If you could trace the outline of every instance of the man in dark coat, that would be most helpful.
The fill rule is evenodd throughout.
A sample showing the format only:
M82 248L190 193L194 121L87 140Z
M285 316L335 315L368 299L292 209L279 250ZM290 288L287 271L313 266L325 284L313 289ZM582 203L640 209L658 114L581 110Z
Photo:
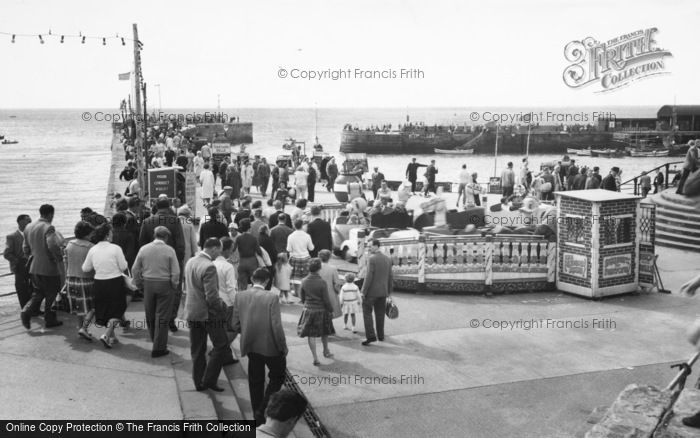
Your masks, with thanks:
M265 158L263 158L257 168L257 172L259 177L260 183L260 192L263 197L266 197L268 187L271 174L271 170Z
M228 229L226 224L218 220L219 211L217 207L212 207L208 209L208 215L205 220L200 226L199 233L199 243L200 248L204 249L204 244L208 238L212 238L213 237L218 239L229 236Z
M384 174L379 171L378 167L374 167L374 171L371 175L371 188L375 201L377 198L377 192L381 186L381 182L385 180Z
M435 160L431 160L431 164L427 168L425 173L428 184L424 189L424 193L427 197L428 192L436 193L436 186L435 182L438 171L435 165Z
M363 282L361 292L363 297L362 304L362 309L364 320L366 339L362 344L366 346L373 342L384 340L384 322L387 298L391 296L393 289L392 264L391 259L380 251L380 240L374 239L369 248L371 255L368 261L368 266L366 276ZM376 318L376 335L374 328L374 323L372 315L373 310Z
M612 167L610 173L602 180L601 187L603 189L611 191L617 191L617 186L615 178L619 172L619 167Z
M427 167L427 165L421 164L416 162L416 158L413 158L411 162L408 165L406 171L406 176L407 180L411 183L411 190L413 194L415 194L417 177L417 169L420 167Z
M307 183L307 187L308 191L307 196L308 201L314 202L315 194L315 186L318 178L317 173L314 167L310 165L308 169Z
M320 250L326 249L332 252L333 244L330 224L321 218L321 206L313 206L310 211L312 217L307 227L307 232L310 236L314 247L314 249L310 251L310 257L317 257Z
M6 243L3 255L5 259L9 261L11 271L14 275L15 279L15 288L19 302L20 308L24 308L27 303L30 299L32 294L31 291L30 276L26 265L28 260L23 250L24 238L24 231L26 227L31 221L30 215L22 214L17 217L18 229L6 236Z
M179 219L170 207L170 201L167 199L159 199L156 204L157 209L156 213L143 221L140 231L139 240L139 248L153 241L155 228L159 226L164 226L170 231L170 236L167 240L168 245L175 250L178 260L181 264L184 259L185 248L184 237L181 223Z

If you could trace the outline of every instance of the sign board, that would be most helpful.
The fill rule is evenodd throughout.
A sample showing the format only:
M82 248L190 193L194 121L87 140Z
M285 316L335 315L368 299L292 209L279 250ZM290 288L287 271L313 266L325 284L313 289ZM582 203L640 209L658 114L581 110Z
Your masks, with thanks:
M501 182L501 178L499 177L493 177L489 178L489 193L492 194L502 194Z
M587 278L587 265L588 259L586 256L577 254L569 253L564 252L563 255L562 269L562 273L565 274L581 278Z
M231 147L230 143L226 142L227 143L222 143L216 142L218 143L212 143L212 153L216 155L217 154L228 156L231 154Z
M176 174L177 170L174 168L160 168L156 169L148 169L148 179L149 197L154 199L159 197L160 195L164 194L171 199L176 197Z
M604 257L603 260L603 278L610 278L628 276L632 273L632 254L620 254Z
M196 190L197 184L196 177L194 172L187 172L185 176L185 200L186 204L194 210L196 203Z

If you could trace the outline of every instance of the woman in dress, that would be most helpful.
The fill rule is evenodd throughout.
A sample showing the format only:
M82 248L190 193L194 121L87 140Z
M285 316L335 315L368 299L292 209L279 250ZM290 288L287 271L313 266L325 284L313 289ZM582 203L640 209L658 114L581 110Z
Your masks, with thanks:
M246 162L243 168L242 167L241 177L243 188L243 194L247 195L251 193L251 189L253 182L254 172L254 168L250 162Z
M193 164L194 172L196 177L199 178L200 175L204 167L204 161L201 150L200 152L199 150L196 155L193 159Z
M335 334L332 323L332 306L328 298L327 284L319 274L322 264L321 259L315 258L309 262L309 275L305 277L302 283L300 297L304 308L300 317L297 329L299 337L307 337L309 347L313 357L313 365L318 366L320 363L317 356L316 347L316 338L320 336L323 346L323 353L324 357L329 358L333 357L328 347L328 335Z
M94 237L100 241L88 251L87 256L82 266L84 272L95 271L93 288L94 292L95 320L98 325L106 326L106 332L99 338L107 349L111 347L118 342L114 334L115 328L126 309L126 288L123 273L128 267L123 251L119 246L111 243L112 231L110 224L102 224L94 230Z
M308 194L308 173L303 166L298 166L294 174L295 181L296 199L306 199Z
M91 342L93 338L88 329L94 315L94 299L93 295L94 271L84 272L82 266L89 251L94 245L88 240L94 229L89 223L81 221L76 224L74 231L75 239L68 243L65 250L66 258L66 286L71 304L71 312L79 316L79 326L78 335Z
M318 257L322 263L322 267L318 274L326 281L328 297L332 308L332 319L342 316L341 307L339 297L340 290L343 285L343 283L335 266L334 266L329 263L331 256L331 250L324 249L318 252Z

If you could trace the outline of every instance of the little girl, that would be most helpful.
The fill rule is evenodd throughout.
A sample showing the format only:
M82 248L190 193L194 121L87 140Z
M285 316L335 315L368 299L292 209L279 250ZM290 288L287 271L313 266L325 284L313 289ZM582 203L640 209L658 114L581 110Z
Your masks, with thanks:
M348 315L351 315L352 327L352 332L356 333L355 325L356 323L356 318L355 314L359 312L361 301L361 295L358 286L354 283L355 275L349 272L345 277L345 284L341 287L340 296L341 309L344 315L345 330L349 330L348 325Z
M289 304L288 295L290 288L292 269L291 265L288 262L287 253L278 253L275 269L274 286L280 290L279 297L280 303Z

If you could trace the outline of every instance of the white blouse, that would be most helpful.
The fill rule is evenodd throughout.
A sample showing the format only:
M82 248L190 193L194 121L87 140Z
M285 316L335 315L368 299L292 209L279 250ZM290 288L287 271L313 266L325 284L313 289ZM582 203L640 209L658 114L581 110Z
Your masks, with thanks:
M82 266L82 270L86 272L95 271L94 279L99 280L103 280L112 279L121 276L123 272L127 269L128 265L122 250L118 245L105 241L101 241L94 246L89 250L86 258Z

